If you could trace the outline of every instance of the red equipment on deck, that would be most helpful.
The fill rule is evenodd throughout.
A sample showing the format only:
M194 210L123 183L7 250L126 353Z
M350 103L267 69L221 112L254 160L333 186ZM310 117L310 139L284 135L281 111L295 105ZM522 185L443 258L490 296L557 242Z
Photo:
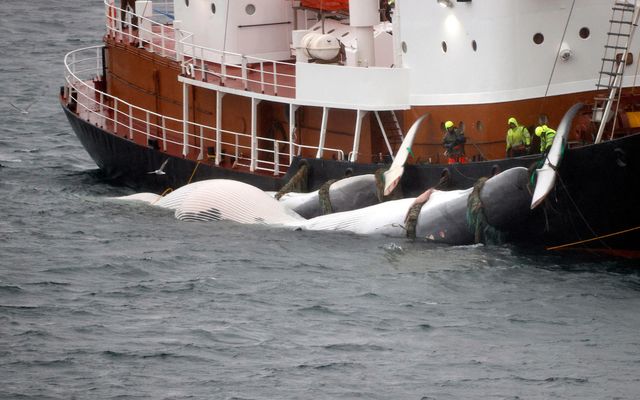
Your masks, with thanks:
M302 0L300 4L304 7L307 7L330 11L349 11L349 0Z

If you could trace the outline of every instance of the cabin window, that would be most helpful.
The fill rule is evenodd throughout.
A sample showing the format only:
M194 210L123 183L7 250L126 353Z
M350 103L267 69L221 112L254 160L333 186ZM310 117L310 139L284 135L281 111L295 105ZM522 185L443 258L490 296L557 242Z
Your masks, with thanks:
M483 121L478 120L476 123L476 129L478 132L482 132L484 130L484 126L482 122Z
M586 27L582 27L579 32L579 34L580 38L584 39L588 39L590 36L590 29Z
M402 41L401 45L402 51L403 53L407 53L407 43L404 41Z
M189 7L189 0L185 0L185 3L186 7Z
M255 13L256 9L255 5L253 4L248 4L245 8L246 13L249 15L253 15Z
M442 49L442 50L445 54L447 51L447 45L445 41L442 41L441 45Z
M472 40L471 45L474 52L477 51L477 42L474 40Z
M215 3L211 3L211 10L212 14L215 14L216 12L216 8Z
M533 42L538 45L542 44L544 41L544 35L541 33L536 33L533 37Z

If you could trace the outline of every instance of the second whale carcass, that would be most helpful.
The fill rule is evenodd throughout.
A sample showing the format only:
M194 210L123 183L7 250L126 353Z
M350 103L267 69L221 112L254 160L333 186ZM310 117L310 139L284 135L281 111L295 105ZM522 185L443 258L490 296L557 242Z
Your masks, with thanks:
M516 167L505 171L491 178L479 181L474 187L465 190L443 191L430 189L418 197L393 200L356 210L320 216L306 221L301 228L311 230L331 230L346 231L364 235L377 234L397 237L406 236L425 239L429 241L458 245L485 242L489 231L508 233L511 228L517 226L529 216L529 208L531 197L528 185L529 176L526 168Z

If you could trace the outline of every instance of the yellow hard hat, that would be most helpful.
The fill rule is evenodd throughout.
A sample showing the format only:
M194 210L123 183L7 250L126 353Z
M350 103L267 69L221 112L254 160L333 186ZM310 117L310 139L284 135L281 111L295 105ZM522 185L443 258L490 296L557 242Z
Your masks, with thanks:
M510 117L508 120L508 124L513 124L517 126L518 125L517 121L514 117Z
M454 126L454 123L451 121L446 121L444 125L446 130L447 129L448 129Z

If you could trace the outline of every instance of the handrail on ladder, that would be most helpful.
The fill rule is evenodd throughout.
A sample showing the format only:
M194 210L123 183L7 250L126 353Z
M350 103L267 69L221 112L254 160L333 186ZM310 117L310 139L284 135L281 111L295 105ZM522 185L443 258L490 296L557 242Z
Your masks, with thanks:
M605 48L605 55L603 58L603 67L600 73L600 78L597 87L602 87L601 82L603 74L613 77L613 82L609 79L610 85L605 86L611 89L609 96L605 98L606 102L595 141L596 144L601 142L603 133L609 118L609 116L614 100L619 104L621 90L623 83L623 76L630 45L634 36L640 15L638 11L637 0L633 0L633 4L616 2L614 3L611 22L611 26L615 23L630 23L623 20L618 21L613 18L613 14L617 11L626 12L633 10L633 15L630 29L628 34L624 34L620 31L616 33L614 32L608 32L609 38L616 35L616 46L611 46L608 39ZM625 49L619 62L615 56L610 58L606 57L608 49ZM617 62L618 64L615 72L604 72L604 63L608 61L612 62L612 67ZM627 37L626 46L618 46L621 37ZM593 112L597 112L600 108L596 106Z

